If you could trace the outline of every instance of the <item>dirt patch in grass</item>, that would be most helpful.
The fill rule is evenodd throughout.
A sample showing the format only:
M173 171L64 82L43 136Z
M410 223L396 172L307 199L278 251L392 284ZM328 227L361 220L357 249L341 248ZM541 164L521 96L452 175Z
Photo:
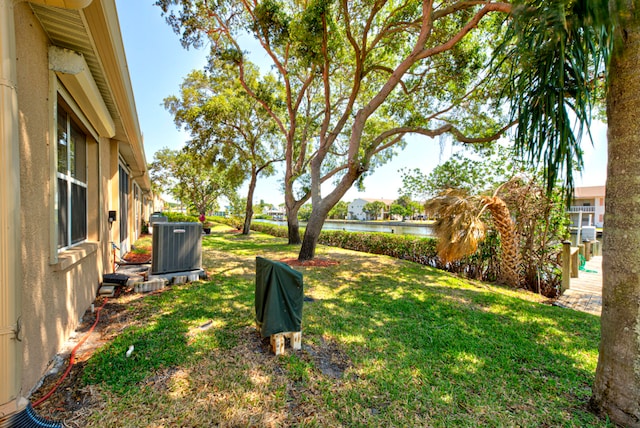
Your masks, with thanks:
M284 263L290 266L295 267L299 266L312 267L323 267L334 266L339 265L339 261L320 258L315 258L311 260L303 261L293 258L287 258L279 260Z
M345 371L352 366L351 360L345 352L343 352L335 341L320 336L320 344L306 343L303 332L302 341L302 351L293 351L290 347L289 339L286 339L285 353L293 353L299 356L302 360L313 363L316 368L324 375L335 379L339 379L343 377ZM254 328L250 327L245 329L242 334L254 354L273 355L270 343L270 337L262 338Z
M320 345L309 345L303 344L303 350L310 358L314 362L316 367L326 376L338 379L342 378L346 370L352 366L351 360L345 352L341 350L337 343L332 340L327 340L320 336Z
M295 352L287 342L284 357L274 357L269 338L262 338L254 326L247 326L235 331L239 338L238 345L231 349L218 351L194 365L164 367L138 384L141 391L155 391L158 395L175 394L183 390L183 383L193 383L194 390L182 391L215 403L214 407L221 412L239 412L232 421L253 420L259 416L258 426L272 426L267 421L273 419L279 422L274 425L287 426L296 421L315 418L320 399L316 390L309 390L309 382L302 382L292 370L290 357L311 369L309 376L342 379L346 370L352 366L350 359L335 340L321 336L314 341L306 340L303 332L302 349ZM82 378L88 359L101 347L107 344L128 328L144 323L145 295L133 293L125 289L118 297L109 299L100 311L98 323L91 329L96 319L97 311L104 301L99 298L94 304L95 311L88 310L76 332L56 357L55 370L45 377L40 387L29 399L34 403L51 391L67 369L72 349L84 340L77 350L75 362L66 378L62 380L53 393L34 410L38 416L63 423L65 427L76 427L93 426L96 415L103 411L116 396L97 385L84 385ZM277 410L275 403L267 409L243 408L236 399L226 396L222 386L212 387L227 363L232 367L242 364L250 377L257 379L270 379L267 384L272 388L280 387L287 393L289 408ZM194 335L211 333L200 325ZM221 371L211 369L211 361L215 361ZM271 396L268 390L263 392L265 397ZM169 288L162 289L161 293L170 292ZM231 383L238 381L232 378Z
M142 300L145 296L162 292L171 289L167 288L155 293L143 294L134 293L131 289L119 288L118 296L105 301L99 297L93 304L94 310L89 309L85 313L79 326L50 364L50 368L36 391L30 396L32 405L53 390L50 396L35 408L36 415L52 420L64 422L64 427L85 427L88 416L100 411L105 405L100 389L94 385L83 386L82 375L87 362L95 351L109 342L127 328L142 322L136 312L135 308L141 306ZM67 376L62 380L63 375L68 368L71 354L77 346L75 360Z
M81 325L77 328L75 333L65 344L60 353L56 355L47 374L44 378L41 385L30 398L31 403L35 403L53 390L50 396L35 408L36 414L42 417L55 421L62 421L68 427L81 427L86 426L86 417L100 409L102 400L95 386L91 385L83 387L82 374L87 361L99 347L103 346L109 339L109 330L113 329L115 325L121 324L116 321L127 312L126 305L113 301L108 301L99 312L99 318L96 325L97 312L89 310L84 314ZM63 375L68 368L71 352L77 346L75 361L67 376L62 380ZM98 309L103 303L103 299L97 299L93 308Z

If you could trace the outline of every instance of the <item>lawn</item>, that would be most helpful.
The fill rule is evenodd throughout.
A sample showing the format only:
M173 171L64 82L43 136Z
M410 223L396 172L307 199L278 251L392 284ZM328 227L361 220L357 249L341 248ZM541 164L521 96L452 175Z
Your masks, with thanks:
M461 279L451 274L401 260L321 246L316 257L339 263L321 267L295 267L304 274L303 349L276 358L270 351L267 339L260 338L254 327L254 298L255 256L278 260L296 258L298 248L285 245L284 240L256 233L248 237L233 233L225 226L217 226L203 241L203 262L210 280L173 287L164 292L129 301L125 310L129 325L92 356L83 367L81 388L90 389L99 402L82 420L88 426L172 427L177 426L345 426L349 427L554 426L609 426L587 411L598 355L599 317L547 305L541 296ZM129 359L124 355L131 344L136 348Z

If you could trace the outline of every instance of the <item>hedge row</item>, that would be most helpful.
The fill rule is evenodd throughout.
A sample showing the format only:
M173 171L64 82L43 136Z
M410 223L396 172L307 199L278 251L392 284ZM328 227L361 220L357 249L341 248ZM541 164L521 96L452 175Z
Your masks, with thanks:
M175 212L163 212L162 215L166 216L169 222L199 222L199 221L198 217L181 213Z
M452 263L444 264L437 256L436 249L437 239L395 234L371 232L353 232L334 230L321 231L318 243L325 245L375 254L385 255L464 275L470 278L491 281L495 280L498 272L499 258L499 240L494 236L486 240L473 255ZM252 222L250 229L284 239L288 239L288 230L286 226L280 226L264 222ZM216 217L212 220L237 228L237 221L230 218ZM300 233L305 233L302 227Z
M379 254L412 261L423 264L435 267L439 265L439 261L436 254L436 239L432 238L424 238L407 235L402 235L374 232L353 232L334 230L322 231L319 238L319 243L326 245L375 254Z
M463 274L471 278L477 279L494 280L497 273L494 269L498 266L491 260L491 255L495 255L495 248L482 247L473 255L452 263L444 264L439 258L436 251L437 239L430 237L420 237L408 235L400 235L385 233L363 232L329 231L323 231L319 238L319 243L363 252L385 255L456 273Z

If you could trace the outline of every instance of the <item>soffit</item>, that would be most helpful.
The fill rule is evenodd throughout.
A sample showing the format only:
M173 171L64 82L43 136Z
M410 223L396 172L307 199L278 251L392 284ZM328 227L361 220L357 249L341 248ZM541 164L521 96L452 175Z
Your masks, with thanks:
M50 39L53 45L82 53L108 110L114 120L116 127L116 139L122 140L126 139L116 106L113 100L100 63L81 15L79 11L39 5L31 3L32 8Z
M29 3L53 45L82 53L106 106L115 124L115 135L112 139L126 143L120 145L120 152L135 171L141 178L141 187L147 192L150 188L150 183L139 125L128 74L117 19L114 0L109 0L106 7L104 2L93 1L91 5L82 11L46 6ZM117 35L117 40L111 38L111 30ZM96 34L91 34L91 29L95 28ZM125 116L120 115L121 110Z

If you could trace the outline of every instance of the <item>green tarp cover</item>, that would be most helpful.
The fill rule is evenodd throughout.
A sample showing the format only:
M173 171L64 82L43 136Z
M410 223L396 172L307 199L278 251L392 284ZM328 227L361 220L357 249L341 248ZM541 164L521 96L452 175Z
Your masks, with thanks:
M256 321L262 336L266 337L283 332L295 332L301 330L303 298L303 277L301 273L294 270L284 263L271 261L260 257L256 257L256 282L255 299Z

